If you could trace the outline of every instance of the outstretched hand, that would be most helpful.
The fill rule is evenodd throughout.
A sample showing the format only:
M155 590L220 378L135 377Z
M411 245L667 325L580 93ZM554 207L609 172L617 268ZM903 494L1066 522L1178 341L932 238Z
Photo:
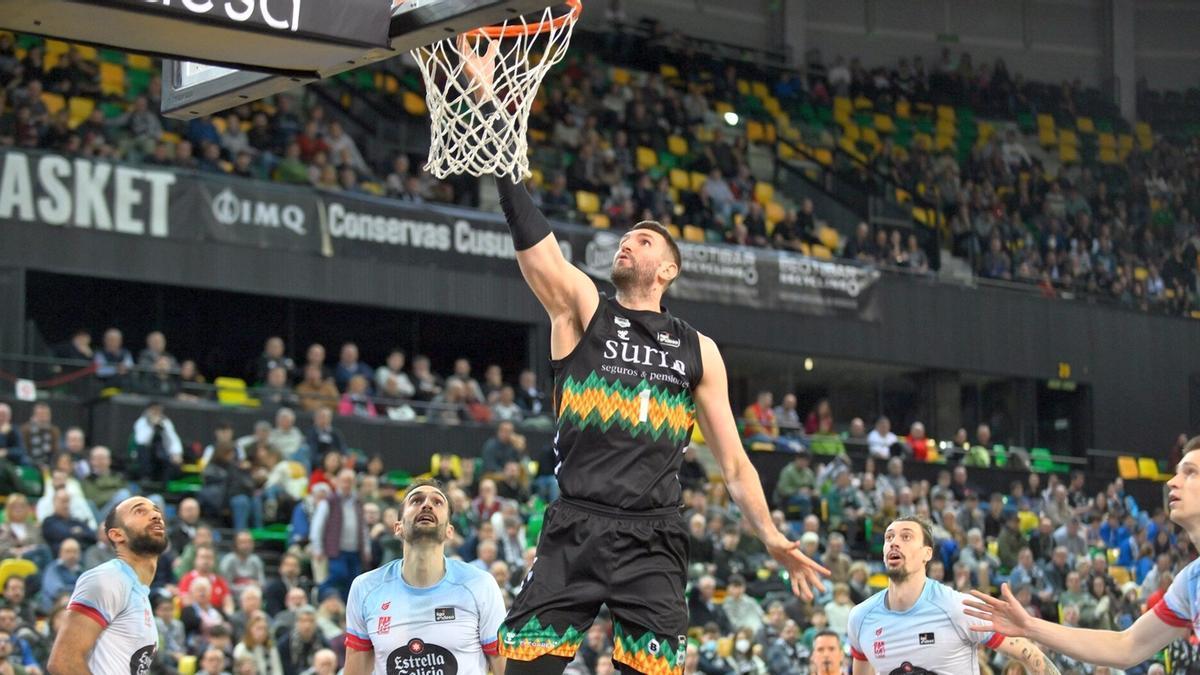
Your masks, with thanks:
M966 615L982 620L986 623L969 626L972 631L981 632L996 632L1008 637L1028 637L1032 626L1032 618L1012 593L1008 582L1001 585L1001 598L995 598L976 590L971 591L972 599L963 600Z
M470 38L464 34L459 36L457 41L458 51L463 63L463 72L467 77L474 95L477 100L481 101L492 98L494 94L493 88L496 57L499 49L499 41L482 36ZM478 54L476 50L480 40L487 40L488 44L483 55Z
M777 539L765 543L772 557L789 572L793 593L803 599L810 601L814 598L813 588L823 591L825 587L821 577L830 575L829 570L814 561L800 551L800 543L790 541L781 535Z

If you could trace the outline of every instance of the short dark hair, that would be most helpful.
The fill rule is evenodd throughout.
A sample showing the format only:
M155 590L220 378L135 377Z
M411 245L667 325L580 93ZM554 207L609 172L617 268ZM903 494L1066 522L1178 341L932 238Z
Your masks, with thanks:
M1193 450L1200 449L1200 434L1188 440L1182 450L1183 454L1185 454Z
M731 574L727 581L727 586L745 586L746 582L745 578L740 574Z
M664 238L671 253L674 261L678 269L682 272L682 262L680 250L669 230L659 222L651 220L647 220L639 222L632 227L631 232L639 229L652 231L658 234Z
M404 498L401 501L403 502L413 490L419 487L429 486L434 488L441 494L447 505L450 515L453 515L453 505L449 498L445 484L434 478L421 478L411 482L406 490Z
M923 538L923 544L931 548L936 548L936 543L933 535L931 526L928 521L918 516L903 516L895 518L891 524L902 522L909 522L917 524L921 530Z
M123 527L123 523L120 518L117 512L117 507L114 507L109 511L104 520L103 525L106 534L111 529Z

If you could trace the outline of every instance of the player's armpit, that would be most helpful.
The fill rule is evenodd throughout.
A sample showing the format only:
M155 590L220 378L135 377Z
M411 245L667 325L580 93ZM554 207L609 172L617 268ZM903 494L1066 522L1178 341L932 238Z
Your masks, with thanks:
M104 619L93 610L89 613L73 607L67 613L65 626L58 634L47 662L47 674L52 675L91 675L87 663L87 654L91 651L104 627Z
M348 648L346 651L345 663L343 671L344 675L370 675L374 666L374 650L361 651L353 648Z
M1003 642L998 646L996 650L1024 664L1028 673L1032 675L1061 675L1059 670L1043 652L1040 648L1025 638L1004 638Z

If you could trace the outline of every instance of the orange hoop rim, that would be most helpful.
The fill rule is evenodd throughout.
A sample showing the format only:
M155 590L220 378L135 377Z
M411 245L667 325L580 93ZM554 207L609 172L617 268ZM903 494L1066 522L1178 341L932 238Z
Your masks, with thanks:
M476 37L486 37L492 39L503 39L534 35L553 30L557 30L567 23L577 20L582 10L582 0L565 0L565 4L569 5L570 11L548 21L543 20L535 24L510 26L506 23L499 26L482 27L466 32L465 35Z

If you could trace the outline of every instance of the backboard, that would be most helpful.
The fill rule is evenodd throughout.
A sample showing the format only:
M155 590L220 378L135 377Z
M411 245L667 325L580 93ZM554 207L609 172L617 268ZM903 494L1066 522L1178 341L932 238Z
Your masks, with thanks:
M537 11L554 4L553 0L404 0L392 8L388 25L388 47L361 50L351 58L332 58L323 63L313 63L312 50L300 44L288 48L295 52L292 61L315 66L310 72L298 72L294 68L275 71L229 67L203 62L166 59L163 64L162 113L170 118L187 119L210 114L401 54L444 37L499 22L513 16Z

